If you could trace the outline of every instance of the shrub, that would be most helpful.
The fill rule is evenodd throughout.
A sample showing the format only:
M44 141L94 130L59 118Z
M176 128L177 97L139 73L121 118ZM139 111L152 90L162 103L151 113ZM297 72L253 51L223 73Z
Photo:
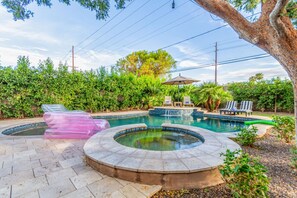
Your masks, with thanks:
M291 160L291 165L292 167L297 169L297 146L296 145L294 146L290 149L291 154L292 152L293 158Z
M243 153L240 149L233 152L227 149L225 156L224 165L221 167L219 169L226 183L228 188L230 188L234 197L250 197L248 198L268 197L267 195L269 183L269 179L266 175L267 170L265 166L260 163L257 159L250 158L250 157L247 153Z
M258 131L257 127L253 126L251 127L245 127L240 129L240 133L238 133L236 140L239 141L240 144L244 146L250 146L254 144L256 140L257 135L257 131Z
M273 116L273 121L277 124L275 124L274 128L277 133L278 138L282 139L280 140L285 140L286 143L290 143L293 139L295 135L295 121L293 117L287 116Z

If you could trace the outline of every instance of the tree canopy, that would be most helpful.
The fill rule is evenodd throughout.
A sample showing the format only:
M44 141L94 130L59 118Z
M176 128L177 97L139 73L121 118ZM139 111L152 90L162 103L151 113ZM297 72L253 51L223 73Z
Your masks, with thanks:
M145 50L140 51L134 52L121 59L117 61L117 67L122 71L129 72L138 75L152 75L156 77L164 74L170 70L171 68L175 68L175 61L169 53L164 50L161 50L149 52Z
M29 9L28 8L29 4L34 3L34 2L39 6L44 6L51 7L52 5L52 0L2 0L2 5L6 7L8 11L9 12L13 14L14 21L15 20L19 20L19 19L23 20L28 19L34 15L34 12ZM96 18L99 19L104 19L108 16L108 12L110 8L110 1L112 0L59 0L59 2L69 5L73 2L77 2L78 3L83 7L96 12ZM132 0L114 0L117 9L121 9L125 7L125 3L130 1Z

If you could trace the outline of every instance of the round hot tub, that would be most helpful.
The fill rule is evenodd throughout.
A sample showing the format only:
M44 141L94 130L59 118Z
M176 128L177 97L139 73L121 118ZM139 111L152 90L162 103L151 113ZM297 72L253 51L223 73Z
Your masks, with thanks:
M202 188L217 185L223 182L218 169L219 165L223 164L223 159L221 155L228 149L232 151L240 148L240 146L225 136L200 128L191 126L171 124L162 124L162 131L147 131L147 126L144 124L135 124L133 125L126 125L110 128L94 135L85 143L84 150L86 157L86 162L94 169L106 175L134 182L151 185L162 185L163 189ZM191 139L188 143L187 137Z

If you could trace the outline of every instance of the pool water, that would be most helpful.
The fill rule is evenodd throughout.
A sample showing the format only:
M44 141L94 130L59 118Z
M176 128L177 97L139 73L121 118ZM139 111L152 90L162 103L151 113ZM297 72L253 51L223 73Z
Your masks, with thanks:
M160 129L149 129L144 131L132 132L126 133L115 138L117 142L125 146L147 150L162 151L181 150L191 148L202 144L202 141L198 138L188 134L171 131L163 131Z
M160 127L163 123L180 124L188 125L193 126L199 127L213 131L218 133L227 132L233 132L238 131L238 128L242 128L245 124L243 122L239 122L223 120L210 118L201 118L190 116L176 117L154 116L142 116L138 117L123 119L114 119L108 120L111 126L112 127L129 124L145 123L148 127Z
M124 119L108 119L109 123L110 123L111 127L114 127L122 125L132 124L145 123L149 127L160 127L163 123L180 124L195 126L210 130L218 133L227 132L232 132L239 131L237 130L245 125L241 122L230 121L208 118L196 118L191 116L177 117L173 117L151 116L141 116L139 117L130 118ZM31 128L13 133L10 135L18 136L39 135L43 135L45 131L46 127L38 127L36 128Z
M47 127L39 127L37 128L31 128L24 130L16 132L10 135L17 136L26 136L39 135L43 135Z

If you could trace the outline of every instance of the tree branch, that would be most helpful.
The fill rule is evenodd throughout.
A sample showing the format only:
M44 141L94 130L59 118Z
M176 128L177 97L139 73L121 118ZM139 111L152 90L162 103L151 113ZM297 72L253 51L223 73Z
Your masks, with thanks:
M240 37L246 40L255 44L257 43L259 38L257 37L259 36L254 24L250 22L239 13L236 9L232 7L228 1L224 0L195 0L201 7L219 17L223 19L238 33Z
M283 30L282 26L280 26L279 22L278 24L278 20L286 5L288 4L289 0L277 0L277 1L274 7L269 16L269 20L272 27L276 30L279 35L282 35L284 33Z

